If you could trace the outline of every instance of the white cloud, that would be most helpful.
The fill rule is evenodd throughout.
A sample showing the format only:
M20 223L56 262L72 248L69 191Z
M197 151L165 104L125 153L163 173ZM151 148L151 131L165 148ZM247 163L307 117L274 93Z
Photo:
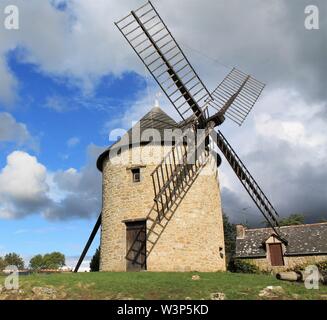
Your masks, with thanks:
M238 127L233 123L227 120L220 128L265 193L279 212L284 215L296 212L303 212L309 221L317 221L326 211L327 203L324 196L327 192L326 185L321 184L327 172L327 145L326 102L310 102L295 90L274 88L270 90L266 90L255 106L253 110L242 127ZM222 203L226 213L230 215L233 221L248 221L253 224L259 225L264 219L224 158L219 174L222 191ZM120 118L107 124L108 129L114 126L121 126L128 130L131 126L133 121L139 120L151 107L150 101L155 99L155 87L151 87L150 95L146 89L139 97L125 112ZM161 104L162 109L169 115L179 120L171 106L164 99ZM314 192L317 188L321 189Z
M9 69L7 65L3 55L1 57L1 49L0 51L0 102L2 101L3 102L7 105L11 105L14 101L16 97L17 81Z
M324 143L323 137L315 136L311 135L305 127L304 124L298 121L290 121L274 120L271 116L262 114L256 118L255 122L257 133L263 137L268 138L278 139L296 145L305 145L313 147L317 147L323 143Z
M265 191L285 207L283 203L298 202L296 197L304 197L296 191L305 190L299 180L293 181L295 177L302 177L308 170L312 173L317 170L316 176L323 176L327 157L326 104L320 102L326 100L325 43L326 28L322 25L320 32L310 33L303 31L303 15L302 4L306 1L289 1L279 0L267 2L256 0L238 1L234 0L218 1L180 1L167 0L154 3L174 35L209 88L214 87L227 70L204 56L203 52L230 65L236 65L269 84L263 97L256 105L254 111L241 129L226 123L222 129ZM13 99L17 82L6 65L5 54L18 46L24 48L19 55L20 61L34 63L39 71L55 77L64 77L82 87L86 93L90 92L101 76L112 73L119 77L123 72L133 70L143 74L144 68L112 23L140 5L140 1L106 1L70 0L66 11L58 11L46 1L40 0L20 1L10 0L11 5L17 3L21 10L21 31L13 33L0 28L0 99L7 102ZM145 94L125 112L121 121L129 128L131 120L138 120L151 106ZM223 168L223 179L230 190L247 199L244 191L224 161ZM64 171L57 175L57 184L68 186L64 180L72 174ZM77 176L73 178L76 187L83 189L82 179ZM184 43L202 51L199 55L187 48ZM63 110L57 99L52 105L53 109ZM161 104L168 114L172 114L166 106L166 100ZM66 205L77 211L72 202L67 201ZM53 210L49 216L58 217ZM285 195L290 195L288 200Z
M46 208L42 213L45 218L51 220L65 220L75 218L87 218L96 215L98 215L101 209L101 175L98 171L95 165L96 159L103 149L91 144L89 145L87 150L88 158L87 164L80 170L76 170L75 168L70 168L66 170L59 170L53 173L52 181L56 186L56 194L60 201L54 201L53 205Z
M38 162L36 158L27 154L27 153L19 151L15 151L7 157L7 166L1 171L0 182L0 191L2 195L8 195L22 200L29 199L34 199L38 197L49 190L45 181L46 177L46 168Z
M122 114L122 115L118 117L112 118L105 123L103 128L102 133L109 135L112 130L118 130L122 129L122 132L129 129L156 105L156 104L170 116L178 122L181 121L180 117L175 109L168 100L161 92L156 83L149 78L147 78L147 83L145 89L139 92L137 98L133 101L130 104Z
M13 32L0 27L0 100L6 104L14 99L17 81L6 65L6 55L9 51L20 47L19 57L20 61L35 64L39 70L55 77L59 76L67 79L82 88L85 93L91 92L101 76L111 73L118 75L124 70L135 70L135 57L131 58L131 51L122 49L123 41L113 22L128 11L130 5L137 6L139 1L122 2L99 0L95 3L85 0L73 0L67 1L67 9L63 11L55 8L53 1L35 0L24 1L14 0L5 0L0 9L7 4L13 4L18 6L20 11L20 29Z
M72 168L65 171L49 172L44 165L38 162L37 158L32 156L25 152L19 151L15 151L7 157L7 165L1 170L0 177L0 218L10 219L23 217L32 214L41 214L46 217L53 219L68 219L73 216L77 217L82 216L83 217L91 216L100 202L97 193L101 186L101 182L97 174L95 166L93 161L85 168L80 171ZM73 212L68 209L74 208ZM55 216L60 213L62 216Z
M0 142L15 142L19 146L25 145L29 147L34 150L38 150L38 143L34 137L32 137L25 124L17 122L15 118L10 114L6 112L2 112L0 115Z
M226 122L221 129L229 141L268 197L279 212L284 215L296 212L302 212L306 214L307 218L312 220L326 213L324 209L327 205L326 200L323 196L327 191L322 182L327 172L326 162L327 156L327 127L324 120L320 115L324 113L326 107L325 103L308 103L296 91L282 90L273 90L264 95L243 127L237 128ZM228 212L235 221L241 221L243 214L246 214L251 222L261 222L261 216L257 211L252 201L249 197L224 158L220 171L222 176L221 185L228 190L223 190L223 204L232 212ZM241 212L245 202L251 208L245 212ZM252 217L253 211L258 213Z
M7 157L7 165L2 170L0 174L0 197L1 201L0 208L0 217L5 218L13 218L25 215L29 213L35 213L34 210L40 209L48 200L46 194L48 191L48 186L46 182L46 168L38 162L36 158L24 152L19 151L15 151Z
M91 144L88 148L88 154L89 160L86 166L79 170L72 168L62 171L51 172L34 157L25 152L19 151L12 152L7 158L7 163L0 173L0 218L5 219L11 219L20 218L34 214L39 214L50 220L65 220L75 218L86 218L98 214L101 206L101 176L95 166L95 158L99 155L101 149Z
M69 110L69 108L66 103L63 99L57 96L50 96L49 98L48 96L45 105L45 107L54 111L59 112L65 112L63 111Z
M74 147L80 143L80 139L77 137L72 137L68 139L67 142L67 146L71 148L72 147Z
M303 10L298 10L305 1L299 0L296 5L286 0L277 0L269 3L258 0L236 1L237 0L211 1L182 0L184 1L165 0L154 3L165 21L178 41L185 50L189 58L211 89L216 85L220 77L228 71L220 64L218 68L211 59L204 58L208 55L232 66L236 65L274 86L286 83L309 92L313 95L327 97L323 86L325 74L322 70L325 60L323 43L326 30L322 25L320 32L308 34L303 27ZM69 0L65 10L57 10L54 5L59 1L31 0L27 1L13 0L4 0L2 4L17 4L20 10L20 30L13 32L0 27L0 98L3 102L12 100L17 82L6 65L6 53L20 46L19 61L35 64L39 71L55 77L63 77L83 88L85 93L90 93L103 75L113 74L118 76L127 71L136 71L143 75L144 68L113 23L144 2L137 0L120 1L108 0ZM203 53L197 55L186 47L191 46ZM57 109L57 104L51 105Z
M90 264L92 256L86 256L81 265L78 272L89 272L90 270ZM80 257L78 256L67 256L66 259L66 266L70 267L73 271Z

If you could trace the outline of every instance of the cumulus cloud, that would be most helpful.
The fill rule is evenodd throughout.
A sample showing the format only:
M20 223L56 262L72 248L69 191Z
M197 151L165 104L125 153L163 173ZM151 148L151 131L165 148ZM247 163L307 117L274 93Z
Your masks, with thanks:
M17 84L18 84L16 79L12 73L9 69L5 60L4 55L1 55L1 50L0 51L0 102L2 102L6 105L10 105L14 102L16 95ZM0 49L1 49L1 45L0 44Z
M307 4L306 0L293 1L283 0L270 1L250 0L245 1L235 0L211 1L182 0L180 1L166 0L154 3L173 33L211 89L227 71L221 64L217 70L205 57L206 53L230 66L237 65L242 69L255 75L273 87L288 85L301 92L308 98L321 100L326 98L326 92L324 88L326 69L325 53L327 49L326 38L326 20L320 19L320 30L312 32L304 29L304 9ZM6 0L1 3L2 7L8 4L17 4L20 10L20 30L13 32L1 28L0 61L1 76L0 81L0 98L4 101L12 99L16 82L6 63L6 54L17 47L21 48L19 56L20 61L34 64L39 71L57 77L63 77L82 87L85 92L90 92L104 75L111 74L118 76L127 71L136 71L142 74L144 69L113 23L131 10L141 5L140 1L134 0L125 1L99 0L95 3L87 0L60 1L61 5L56 1L31 0L27 2L16 0ZM325 7L325 0L314 0L322 12ZM202 53L202 57L189 50L189 45Z
M87 218L99 214L101 202L101 176L98 172L94 164L96 158L102 149L90 144L88 148L89 161L86 166L79 171L73 168L63 171L49 172L44 165L38 162L37 158L32 156L25 152L19 151L15 151L7 157L7 163L0 173L0 218L7 219L23 218L23 217L34 214L40 214L48 220L68 220L74 218Z
M281 214L285 215L296 211L305 212L310 220L326 213L325 186L327 156L326 143L327 114L326 109L327 93L325 89L327 65L326 19L320 18L320 30L310 31L304 29L304 8L309 2L305 0L292 1L284 0L267 1L255 0L235 0L209 1L184 0L178 1L167 0L154 3L172 32L208 87L212 90L228 70L225 65L238 67L268 84L263 96L242 128L238 129L228 123L224 124L223 131ZM17 82L7 65L6 54L19 46L19 61L34 64L39 71L55 77L63 77L81 87L88 94L104 75L111 74L118 76L127 71L136 71L143 75L144 69L132 50L112 23L142 3L135 0L126 1L100 0L95 3L87 0L66 0L66 7L56 8L61 1L31 0L27 2L9 0L10 4L16 4L20 7L21 19L21 30L13 33L0 28L0 100L5 102L13 99ZM47 218L64 217L64 205L72 212L79 212L75 206L73 187L83 189L81 176L88 172L87 167L79 171L69 170L52 174L52 184L57 187L55 206L47 211ZM221 167L223 204L235 218L246 204L248 213L256 210L225 161ZM144 95L134 103L118 122L108 124L108 126L119 125L138 120L148 109L139 106L150 106ZM60 99L53 99L48 106L63 112L65 106ZM317 4L321 12L326 8L325 0L313 0L308 4ZM262 220L256 212L251 221L257 223ZM93 205L90 198L85 204L86 209ZM212 58L223 62L215 63ZM55 188L51 188L53 197ZM168 114L173 115L167 107Z
M2 170L0 174L0 198L1 202L0 207L0 218L19 218L35 212L41 209L49 203L49 199L46 195L48 191L48 186L46 182L46 168L38 162L36 158L24 152L19 151L15 151L7 157L7 165Z
M90 145L87 150L88 154L88 161L86 166L79 171L73 168L63 171L57 171L52 178L53 182L63 195L59 201L55 201L54 205L48 208L43 213L44 217L51 220L64 220L74 218L87 218L99 214L101 209L101 175L97 170L95 166L96 158L104 150L94 145Z
M318 116L326 107L324 103L308 104L299 93L279 90L266 95L256 110L253 120L239 130L232 130L227 126L227 135L228 139L264 191L282 216L286 216L292 213L304 213L308 222L317 221L327 217L327 186L325 182L327 177L327 127L324 119ZM234 221L240 220L244 212L251 224L260 224L262 219L258 211L227 163L224 160L221 169L223 173L222 185L226 188L222 190L223 205ZM243 212L242 207L250 207L247 211Z
M53 1L33 0L26 1L14 0L6 0L1 2L0 11L7 5L17 5L20 13L20 29L13 31L0 28L1 43L0 48L0 98L2 102L7 103L16 95L14 91L17 81L8 68L6 61L7 52L19 48L19 62L31 63L35 65L39 71L54 77L62 77L81 87L85 93L91 92L102 76L111 73L118 75L123 71L135 69L135 58L131 58L130 51L120 49L123 42L113 23L121 14L125 14L130 5L137 5L138 1L130 1L130 3L101 0L97 1L96 6L92 1L78 0L62 1L67 5L58 7L58 2Z
M36 140L30 133L27 128L25 124L17 122L15 118L10 114L6 112L2 112L0 115L0 142L13 142L20 146L24 145L29 147L34 150L38 150L38 144Z

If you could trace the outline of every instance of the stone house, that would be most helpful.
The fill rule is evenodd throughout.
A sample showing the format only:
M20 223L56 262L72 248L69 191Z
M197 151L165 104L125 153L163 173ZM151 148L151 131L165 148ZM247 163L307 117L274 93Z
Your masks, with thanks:
M187 191L180 196L180 200L173 209L169 211L162 221L156 224L157 214L154 203L154 190L151 174L164 156L171 149L171 145L166 145L164 130L177 128L181 125L177 123L158 107L155 107L137 123L116 143L99 156L96 167L102 172L103 182L103 196L100 249L100 271L138 271L142 270L155 271L226 271L225 260L225 250L221 203L216 157L211 157ZM132 137L134 131L138 131L139 138ZM153 227L154 232L148 237L148 232Z
M304 264L313 264L322 261L327 261L327 223L317 223L311 224L285 226L279 228L288 243L286 244L280 241L273 232L271 228L265 228L249 229L240 224L236 226L237 235L236 238L236 258L246 261L257 266L260 270L277 272L293 268L296 266Z

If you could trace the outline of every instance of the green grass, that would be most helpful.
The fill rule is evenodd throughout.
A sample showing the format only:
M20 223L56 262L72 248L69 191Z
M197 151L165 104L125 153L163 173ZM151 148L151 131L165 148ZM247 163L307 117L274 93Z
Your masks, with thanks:
M277 297L280 299L326 299L327 295L327 286L320 285L319 290L309 290L305 288L303 283L295 283L279 281L274 277L270 275L258 275L227 273L163 273L142 272L138 273L92 273L37 275L21 276L19 281L21 293L8 294L4 297L4 292L0 295L0 299L39 299L32 291L33 287L48 287L56 289L56 299L184 299L188 297L192 299L210 299L210 294L216 292L222 292L226 295L226 299L263 299L258 296L260 290L268 286L280 286L284 289L284 293ZM201 280L191 280L193 274L198 274ZM0 287L4 282L4 277L0 277Z

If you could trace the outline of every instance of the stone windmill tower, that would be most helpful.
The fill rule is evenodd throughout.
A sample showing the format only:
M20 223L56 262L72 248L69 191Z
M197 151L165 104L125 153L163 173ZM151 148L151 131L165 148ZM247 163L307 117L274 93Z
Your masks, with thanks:
M217 168L214 157L204 165L198 177L193 176L181 177L186 186L175 187L176 195L172 196L174 202L159 220L158 211L154 201L153 180L152 175L155 171L163 156L169 154L171 147L171 141L165 141L164 130L173 132L179 125L158 107L155 107L140 120L121 140L106 151L99 157L97 165L103 174L103 198L101 244L101 259L100 270L105 271L118 271L146 269L150 271L185 271L189 270L210 271L225 270L224 243L220 194L217 176ZM134 129L137 133L136 137L141 136L141 140L136 138L132 144L128 143L126 148L126 141L131 140ZM160 176L160 183L164 185L164 179ZM184 146L180 146L180 154ZM206 188L211 192L203 192ZM174 191L171 185L170 193ZM153 132L157 133L151 137ZM149 137L153 138L150 142ZM118 148L122 151L117 152ZM110 151L113 155L109 156Z
M226 159L250 196L270 225L274 234L281 240L285 242L279 230L278 214L236 153L221 132L214 129L228 118L241 125L251 110L265 86L250 76L234 68L212 93L208 91L151 3L147 3L116 23L118 28L145 65L176 110L183 121L177 123L157 106L148 113L116 143L100 155L96 165L103 174L103 208L87 244L75 269L77 271L98 229L102 226L100 271L122 271L137 270L164 271L225 271L225 255L221 203L217 169L221 159L214 150L219 149Z

